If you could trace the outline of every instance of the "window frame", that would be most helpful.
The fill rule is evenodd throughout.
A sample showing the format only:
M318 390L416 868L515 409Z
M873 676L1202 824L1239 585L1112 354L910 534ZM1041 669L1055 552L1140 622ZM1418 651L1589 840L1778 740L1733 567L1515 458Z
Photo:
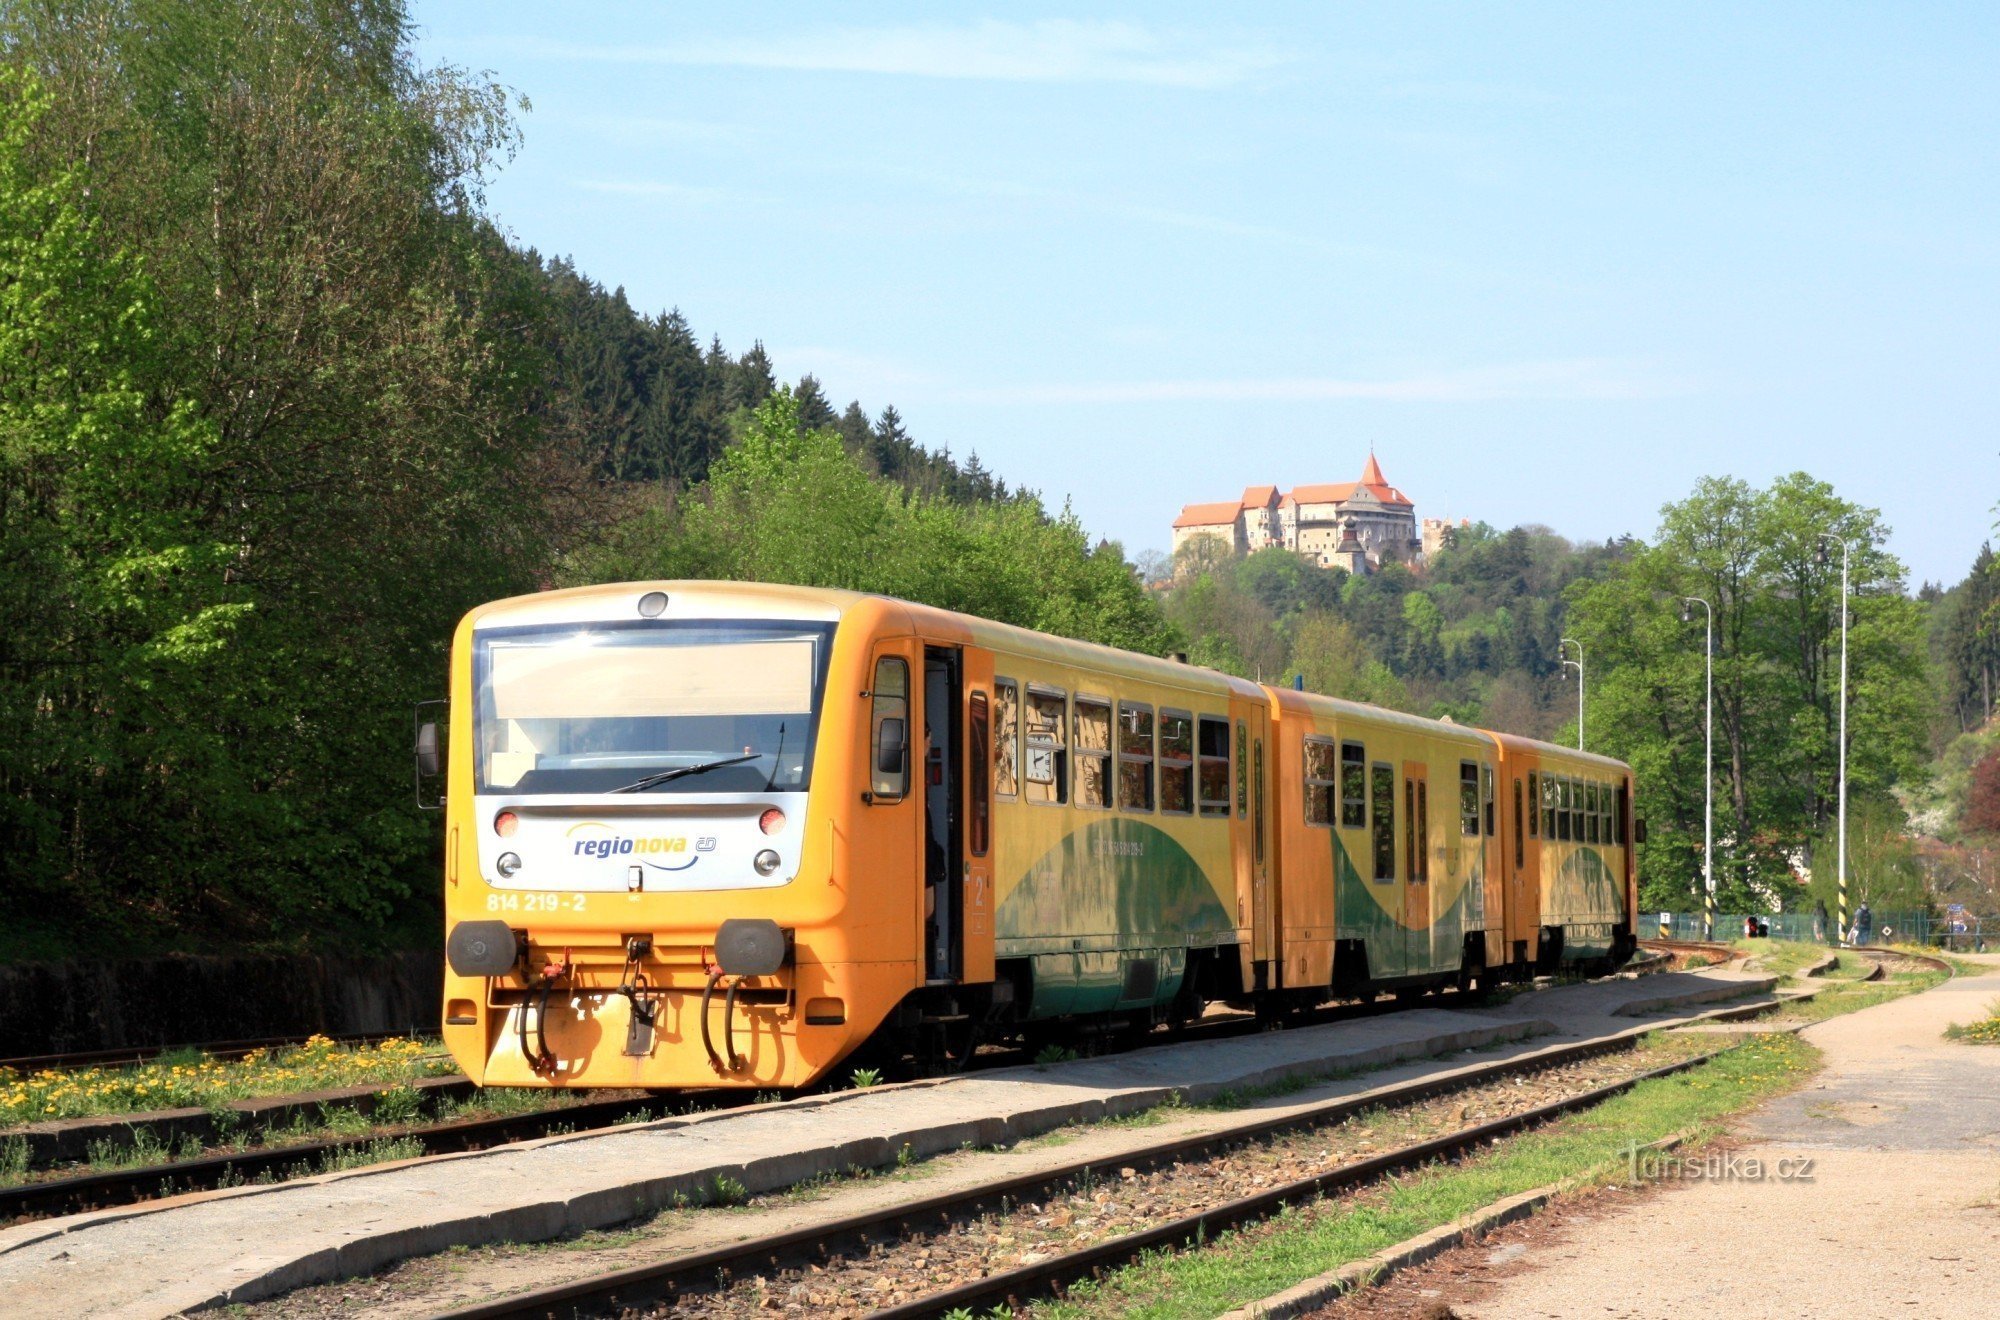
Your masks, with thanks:
M1491 764L1483 761L1480 764L1484 830L1484 835L1489 838L1497 836L1497 813L1495 795L1495 769Z
M1177 708L1161 707L1155 725L1155 752L1156 764L1155 805L1162 816L1192 816L1196 814L1196 797L1195 770L1198 760L1198 746L1193 712ZM1187 727L1188 754L1185 759L1167 756L1165 724L1171 720L1184 721ZM1166 790L1169 770L1186 775L1186 806L1182 808L1168 807Z
M986 690L974 690L968 697L968 749L972 757L968 830L968 845L972 856L982 858L988 855L991 845L992 783L990 767L991 747L991 701Z
M1366 745L1359 741L1343 740L1340 745L1340 829L1367 829L1369 807ZM1357 776L1358 795L1350 799L1347 792L1347 778L1350 767ZM1350 819L1350 807L1354 808L1354 819Z
M1230 722L1227 716L1197 713L1195 719L1195 800L1196 814L1204 818L1226 820L1230 813L1230 785L1234 777ZM1217 763L1221 765L1223 795L1219 798L1208 798L1205 793L1207 768ZM1205 751L1205 732L1220 728L1222 752L1218 755Z
M1528 837L1539 839L1543 836L1541 830L1543 805L1541 801L1541 776L1538 770L1530 770L1527 774L1527 801L1529 808Z
M1119 810L1151 815L1155 811L1158 798L1155 768L1157 757L1157 724L1154 718L1154 708L1148 703L1129 702L1120 699L1116 707L1117 720L1114 731L1119 784L1115 797ZM1124 767L1128 764L1145 764L1147 800L1143 806L1128 805L1126 801ZM1124 742L1127 713L1143 713L1147 721L1147 751L1143 753L1126 752Z
M1519 776L1512 776L1514 817L1514 865L1517 870L1525 868L1524 799L1523 779Z
M1004 738L1006 752L1005 765L1010 769L1015 791L1006 793L999 788L998 777L1002 764L1002 758L995 756L992 761L994 780L993 795L996 801L1014 801L1020 798L1021 773L1020 740L1022 705L1020 686L1015 678L997 677L993 680L995 716L994 725L996 737ZM1002 688L1011 694L1011 701L1004 706L1012 712L1012 720L1003 724L1000 713L1003 707L1000 697Z
M1379 883L1395 883L1398 879L1396 864L1398 848L1395 815L1397 777L1395 765L1387 762L1370 762L1371 840L1373 859L1374 880ZM1386 856L1389 864L1386 875L1382 864ZM1382 811L1385 798L1389 810Z
M1114 746L1116 735L1114 701L1108 696L1099 696L1078 691L1072 695L1069 705L1070 716L1071 804L1081 810L1114 810L1115 792L1110 780L1116 751L1109 748L1101 752L1082 748L1078 739L1078 724L1081 708L1086 707L1103 710ZM1076 772L1075 762L1082 756L1100 760L1104 768L1104 802L1092 803L1084 801L1081 792L1082 776Z
M1022 691L1022 745L1025 754L1039 749L1053 751L1054 757L1053 796L1047 800L1039 800L1029 794L1025 755L1021 780L1023 801L1032 806L1058 808L1068 805L1069 794L1067 733L1070 717L1070 704L1068 692L1053 685L1027 682ZM1058 737L1066 740L1053 742L1032 732L1026 719L1027 702L1037 697L1057 700L1061 705L1061 711L1055 722Z
M1600 793L1597 781L1587 780L1584 785L1585 835L1584 842L1595 846L1600 843L1602 834L1600 808Z
M1479 805L1479 764L1470 760L1460 760L1459 765L1459 825L1462 837L1479 838L1481 823Z
M1339 789L1339 742L1327 735L1307 734L1301 739L1302 817L1307 827L1333 829L1338 818L1337 805ZM1326 748L1332 755L1332 779L1312 775L1312 747ZM1314 819L1313 808L1316 802L1325 805L1324 819Z
M913 708L909 661L900 655L880 655L871 672L869 737L866 746L870 803L891 804L905 801L910 794L911 764L911 714ZM885 777L879 769L878 752L883 724L893 718L901 720L904 732L901 769L892 777ZM901 672L902 691L898 694L885 693L884 674L892 666ZM899 702L900 710L890 708Z

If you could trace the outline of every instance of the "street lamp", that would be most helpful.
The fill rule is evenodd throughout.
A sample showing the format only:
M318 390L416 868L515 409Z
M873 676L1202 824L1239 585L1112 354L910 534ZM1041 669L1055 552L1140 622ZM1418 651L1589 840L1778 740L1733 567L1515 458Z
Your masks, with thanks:
M1844 538L1831 533L1819 533L1815 554L1816 563L1823 568L1828 565L1827 541L1838 541L1842 550L1841 593L1841 657L1840 678L1838 816L1837 854L1839 942L1845 942L1848 926L1846 823L1847 805L1848 614L1850 543Z
M1712 816L1713 762L1712 722L1713 702L1713 679L1712 606L1705 598L1683 597L1682 623L1691 623L1692 606L1699 603L1705 610L1705 720L1704 867L1704 939L1713 939L1715 911L1715 885L1712 860L1713 850Z
M1574 639L1564 637L1559 639L1559 659L1566 672L1573 667L1577 673L1578 691L1577 746L1579 751L1584 750L1584 654L1582 645ZM1560 651L1563 646L1575 647L1576 660L1567 659Z

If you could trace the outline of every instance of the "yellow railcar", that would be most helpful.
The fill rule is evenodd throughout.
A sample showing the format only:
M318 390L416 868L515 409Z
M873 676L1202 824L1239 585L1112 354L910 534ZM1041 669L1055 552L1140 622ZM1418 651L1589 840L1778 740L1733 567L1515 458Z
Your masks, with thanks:
M1533 761L1534 793L1601 818L1616 762L1555 763L1556 750L874 596L733 582L653 582L547 593L484 605L464 619L454 639L446 784L446 1043L475 1081L520 1086L808 1086L865 1045L948 1064L985 1039L1104 1027L1143 1030L1219 999L1285 1008L1344 994L1492 979L1559 957L1614 956L1631 942L1630 855L1612 831L1561 815L1562 844L1538 845L1530 937L1506 905L1527 872L1500 864L1518 840L1495 805L1495 779ZM1613 895L1599 872L1629 881Z

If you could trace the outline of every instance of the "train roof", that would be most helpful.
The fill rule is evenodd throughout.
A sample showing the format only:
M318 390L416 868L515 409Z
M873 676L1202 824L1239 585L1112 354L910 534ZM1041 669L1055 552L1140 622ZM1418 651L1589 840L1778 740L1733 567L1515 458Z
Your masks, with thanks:
M479 606L466 616L469 625L582 622L604 617L604 604L621 599L633 601L651 591L665 592L669 598L696 596L708 617L785 618L833 621L866 604L905 612L912 627L924 621L992 650L1068 667L1114 670L1161 685L1235 694L1288 707L1486 745L1497 742L1509 750L1533 753L1544 758L1624 770L1624 764L1615 759L1531 739L1289 688L1260 684L1206 667L1037 632L1033 630L892 597L843 589L717 580L655 580L560 589L502 599Z
M1495 732L1491 735L1508 751L1531 752L1543 759L1594 765L1623 772L1630 767L1615 758L1519 735Z

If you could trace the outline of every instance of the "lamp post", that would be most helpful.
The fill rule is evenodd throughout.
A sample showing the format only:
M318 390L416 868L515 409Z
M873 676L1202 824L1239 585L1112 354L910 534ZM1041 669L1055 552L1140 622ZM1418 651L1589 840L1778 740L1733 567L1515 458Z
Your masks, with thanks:
M1846 539L1831 533L1819 533L1815 559L1822 568L1828 564L1827 541L1838 541L1842 550L1841 591L1841 644L1839 732L1838 764L1839 768L1837 854L1839 942L1845 943L1848 927L1847 853L1846 844L1847 794L1848 616L1850 544Z
M1713 699L1713 679L1712 605L1702 597L1683 597L1682 623L1691 622L1692 605L1700 604L1705 610L1705 780L1704 803L1704 940L1712 940L1715 914L1715 885L1712 860L1713 846L1712 820L1713 756L1712 725Z
M1565 637L1559 639L1559 658L1566 674L1569 669L1574 668L1577 676L1578 688L1577 745L1579 751L1584 750L1584 723L1585 701L1584 676L1584 653L1581 644L1573 639ZM1563 646L1575 647L1576 658L1572 661L1561 654Z

